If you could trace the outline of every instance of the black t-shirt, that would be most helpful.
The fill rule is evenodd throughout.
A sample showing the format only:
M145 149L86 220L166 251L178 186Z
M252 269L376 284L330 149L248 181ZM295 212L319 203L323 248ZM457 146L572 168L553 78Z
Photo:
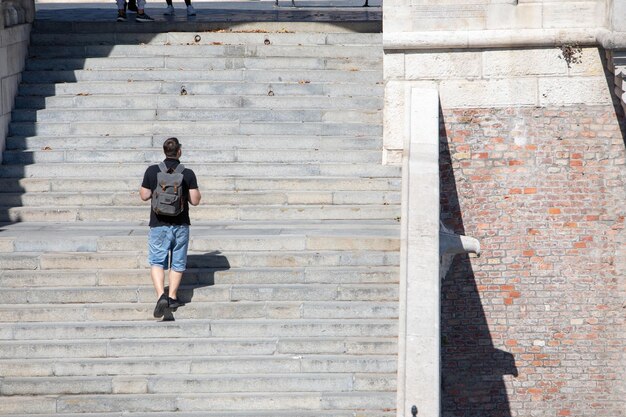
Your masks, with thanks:
M188 196L190 189L198 189L196 174L190 169L186 168L182 171L183 177L183 195L186 196L184 203L184 209L182 213L177 216L158 215L152 210L150 210L150 221L149 226L152 227L172 225L190 225ZM141 187L149 189L154 193L157 186L157 175L160 169L157 165L151 165L145 172ZM163 161L168 169L174 169L181 161L171 158L167 158Z

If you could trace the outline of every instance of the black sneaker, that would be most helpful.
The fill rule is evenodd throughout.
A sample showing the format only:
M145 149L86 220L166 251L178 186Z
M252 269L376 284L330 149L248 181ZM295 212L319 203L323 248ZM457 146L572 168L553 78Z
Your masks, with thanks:
M153 315L155 318L159 318L163 317L168 307L168 298L166 294L162 294L160 298L159 298L155 307Z
M149 16L145 13L138 13L135 20L138 22L152 22L155 20Z
M170 311L175 312L179 306L180 307L181 307L185 305L184 303L177 299L175 299L168 297L168 306L170 310Z
M126 22L127 20L127 18L126 13L120 10L118 10L117 22Z

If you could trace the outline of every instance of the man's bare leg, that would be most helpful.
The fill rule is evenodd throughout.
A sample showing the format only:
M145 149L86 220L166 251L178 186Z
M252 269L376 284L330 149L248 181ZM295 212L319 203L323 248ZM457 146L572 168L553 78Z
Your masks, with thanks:
M177 298L177 292L183 277L183 272L181 272L175 271L170 269L169 274L169 297L176 300Z
M165 276L163 268L156 266L151 266L151 276L156 294L159 298L164 292L164 282Z

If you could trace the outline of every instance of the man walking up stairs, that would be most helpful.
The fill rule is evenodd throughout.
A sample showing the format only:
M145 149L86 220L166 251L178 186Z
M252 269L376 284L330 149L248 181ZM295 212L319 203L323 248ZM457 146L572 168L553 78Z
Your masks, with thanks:
M91 22L78 37L81 26L45 21L36 24L0 172L0 297L0 415L107 416L389 417L395 414L397 346L400 168L381 164L382 52L380 33L333 32L263 29L245 32L110 32L111 22ZM188 305L175 313L175 322L153 320L154 290L147 280L146 207L136 194L145 166L161 160L163 140L174 135L185 145L185 165L195 171L204 202L191 211L192 232L187 266L177 297Z

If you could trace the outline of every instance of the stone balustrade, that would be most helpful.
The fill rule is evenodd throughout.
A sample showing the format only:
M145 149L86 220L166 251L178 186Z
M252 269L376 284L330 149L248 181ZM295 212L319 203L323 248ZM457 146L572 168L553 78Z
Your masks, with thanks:
M0 120L0 150L4 149L5 141L8 131L8 127L15 97L27 54L30 32L35 13L34 0L12 0L8 1L2 0L0 4Z

